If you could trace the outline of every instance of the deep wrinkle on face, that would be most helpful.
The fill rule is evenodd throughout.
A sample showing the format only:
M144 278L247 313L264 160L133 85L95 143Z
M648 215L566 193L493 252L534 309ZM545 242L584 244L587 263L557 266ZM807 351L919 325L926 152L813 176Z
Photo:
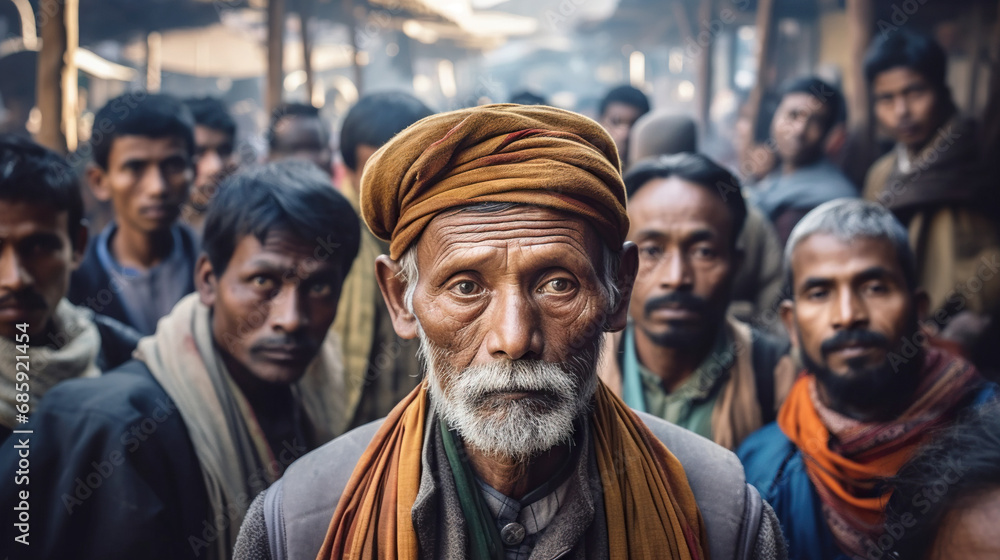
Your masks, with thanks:
M554 363L566 362L576 351L602 332L592 326L603 322L609 300L599 279L602 254L601 242L595 230L580 219L546 208L520 206L500 212L450 211L434 218L416 245L420 274L413 300L413 311L428 339L445 352L452 368L458 370L500 359L536 359Z

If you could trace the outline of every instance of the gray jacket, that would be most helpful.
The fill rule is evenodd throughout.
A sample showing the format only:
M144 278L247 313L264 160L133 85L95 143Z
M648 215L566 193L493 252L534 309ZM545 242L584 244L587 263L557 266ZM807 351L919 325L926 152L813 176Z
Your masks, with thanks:
M233 557L238 560L314 560L324 540L339 498L361 456L382 422L377 421L353 430L303 457L291 465L283 477L252 503L243 524ZM640 418L683 464L690 484L706 524L711 560L780 560L786 558L785 545L774 513L753 487L746 483L742 467L734 454L702 437L647 414L639 413ZM545 533L563 533L557 536L546 535L547 542L540 541L531 554L531 559L579 558L606 557L606 534L600 488L592 453L584 453L591 458L577 468L577 500L568 516L576 519L572 522L553 524ZM421 537L421 557L436 558L461 557L464 524L460 515L439 515L433 502L450 503L454 489L448 486L451 477L434 477L439 458L433 442L429 436L424 448L422 481L413 512L414 523ZM571 546L558 542L560 536L569 539Z

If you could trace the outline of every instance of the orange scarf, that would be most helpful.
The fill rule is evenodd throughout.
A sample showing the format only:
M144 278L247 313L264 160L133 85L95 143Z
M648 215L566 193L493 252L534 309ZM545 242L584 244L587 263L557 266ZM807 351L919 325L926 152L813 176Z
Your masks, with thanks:
M707 539L703 521L681 464L620 399L601 383L595 398L596 403L592 417L597 464L602 479L610 557L614 560L656 558L699 560L707 558ZM424 382L394 408L378 431L357 465L339 503L317 560L348 558L362 560L387 559L416 560L418 556L417 537L412 524L411 511L419 489L423 436L428 400Z
M863 423L846 417L822 405L817 398L815 376L803 375L796 381L779 413L778 426L803 454L805 469L823 504L827 523L840 548L847 553L865 557L866 542L881 536L884 508L890 494L881 484L885 479L895 475L932 430L950 422L970 394L978 388L981 378L977 370L966 361L933 348L927 348L921 382L909 408L893 421L882 423Z

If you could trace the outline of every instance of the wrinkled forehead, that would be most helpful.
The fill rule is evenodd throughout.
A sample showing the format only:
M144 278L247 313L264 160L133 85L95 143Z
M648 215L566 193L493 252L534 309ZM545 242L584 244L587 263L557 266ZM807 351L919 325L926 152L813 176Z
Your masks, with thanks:
M420 267L445 260L473 260L498 251L506 252L505 260L497 265L513 266L513 254L534 259L553 266L572 262L579 266L586 265L599 270L603 252L603 243L594 225L581 217L546 207L522 204L476 204L446 210L432 219L416 244Z

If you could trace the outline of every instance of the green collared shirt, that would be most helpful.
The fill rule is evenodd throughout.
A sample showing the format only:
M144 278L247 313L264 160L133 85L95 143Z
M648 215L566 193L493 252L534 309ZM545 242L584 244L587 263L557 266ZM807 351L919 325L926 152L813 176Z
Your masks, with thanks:
M731 350L733 342L729 329L722 326L710 353L690 376L672 392L668 392L664 389L661 378L640 363L638 367L643 387L643 393L647 412L712 440L712 412L721 389L728 377L734 356Z

